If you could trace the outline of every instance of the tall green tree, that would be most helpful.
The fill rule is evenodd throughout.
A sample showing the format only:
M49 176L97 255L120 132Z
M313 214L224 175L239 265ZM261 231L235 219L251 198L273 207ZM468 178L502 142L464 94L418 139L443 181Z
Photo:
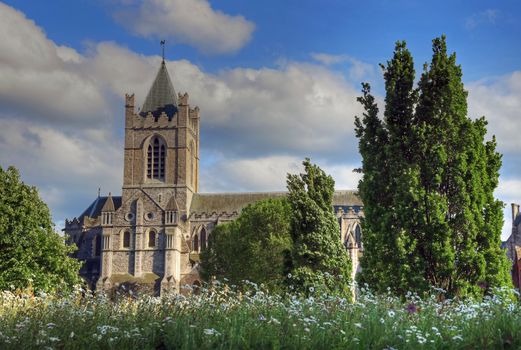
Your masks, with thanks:
M374 289L381 290L389 287L401 294L408 290L424 291L433 286L444 289L451 295L480 295L484 290L479 287L509 285L509 268L505 254L500 248L503 203L494 198L493 191L497 186L502 157L496 151L496 140L485 141L486 119L471 120L467 115L467 93L463 88L461 67L456 64L456 54L447 55L445 36L433 40L433 56L430 66L425 65L417 89L413 89L414 71L412 58L404 42L398 42L392 60L383 68L386 87L384 122L378 120L377 107L368 85L363 85L363 95L359 100L366 110L363 119L356 118L356 129L363 161L363 177L358 188L364 204L364 246L366 250L362 259L361 281L369 283ZM373 254L382 257L387 263L381 264Z
M58 289L67 289L80 282L78 272L81 264L76 260L68 256L75 248L66 245L63 237L54 231L50 213L46 204L40 199L36 188L23 183L18 172L14 167L9 167L5 172L0 166L0 289L33 287L37 291L52 291Z
M288 198L292 210L291 221L291 233L293 240L293 247L289 269L291 273L287 283L304 293L315 292L340 293L349 294L351 265L348 255L339 238L339 225L333 211L332 201L334 190L334 180L315 164L306 159L303 163L306 172L299 175L289 173L287 178Z
M291 250L292 241L290 234L290 223L291 211L287 198L280 198L260 201L244 208L240 216L233 222L217 226L211 234L209 247L201 254L201 274L204 280L208 280L213 277L220 279L227 278L231 284L239 284L246 280L261 284L274 291L279 291L283 289L283 283L285 275L285 262Z

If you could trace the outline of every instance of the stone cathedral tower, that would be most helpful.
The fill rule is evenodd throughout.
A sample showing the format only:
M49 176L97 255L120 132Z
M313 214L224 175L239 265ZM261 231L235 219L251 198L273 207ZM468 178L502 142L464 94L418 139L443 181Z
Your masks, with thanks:
M176 94L165 64L164 59L140 111L136 114L134 94L125 96L125 131L122 197L99 197L79 219L67 221L65 230L72 241L78 244L82 231L90 227L94 234L92 241L94 255L86 259L98 258L89 271L84 271L85 277L93 282L98 273L96 289L111 289L115 283L133 282L153 288L156 292L169 290L178 291L183 275L190 274L191 266L187 258L190 248L184 240L189 229L188 214L193 195L198 192L199 158L199 108L190 108L187 94Z
M285 192L199 194L199 163L200 127L199 108L190 108L187 94L176 94L165 64L164 59L141 109L137 114L134 94L125 96L125 130L122 196L98 196L79 217L66 221L64 231L70 243L79 246L75 256L84 263L79 273L93 289L108 290L123 284L129 284L142 291L152 294L180 292L183 285L200 285L199 270L199 255L207 246L213 230L217 225L236 219L245 206L260 200L285 196ZM353 277L358 266L358 256L363 253L359 220L362 213L362 204L354 191L335 191L333 199L333 207L340 224L339 237L353 261Z

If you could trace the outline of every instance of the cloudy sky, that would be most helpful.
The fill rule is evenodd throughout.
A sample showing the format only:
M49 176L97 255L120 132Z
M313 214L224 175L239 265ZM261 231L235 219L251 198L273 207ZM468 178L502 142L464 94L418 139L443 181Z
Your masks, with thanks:
M473 118L485 115L489 122L489 136L496 135L500 152L504 154L498 197L507 203L503 238L507 237L510 227L510 202L521 202L521 129L518 125L521 111L521 5L518 1L419 1L408 0L350 1L266 0L262 1L154 0L55 0L51 1L11 0L0 4L0 166L14 165L19 169L25 182L37 186L44 200L49 204L58 228L66 218L77 216L96 197L99 186L103 194L119 194L122 180L123 95L128 92L135 92L138 104L142 103L160 64L160 39L166 39L167 65L177 92L189 92L191 104L201 108L201 187L203 192L284 190L286 172L298 172L303 158L310 157L334 177L337 189L354 189L359 178L351 169L361 166L353 126L354 116L362 112L356 100L362 81L369 81L381 100L383 81L378 65L391 58L395 40L406 40L415 60L417 71L431 58L431 39L444 33L463 68L465 85L469 92L469 116Z

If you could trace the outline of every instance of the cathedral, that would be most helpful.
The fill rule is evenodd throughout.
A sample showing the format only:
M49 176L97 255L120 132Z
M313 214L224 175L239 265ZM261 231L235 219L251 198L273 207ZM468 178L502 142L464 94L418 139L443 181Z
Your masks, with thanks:
M125 126L123 179L121 196L98 196L81 215L65 222L64 230L69 243L78 245L74 256L83 262L80 274L92 289L109 290L124 284L136 285L146 292L156 295L171 292L180 292L183 285L200 285L199 266L199 253L206 248L213 229L218 225L236 219L244 207L259 200L284 196L286 192L229 193L199 193L200 115L199 107L190 107L188 94L176 94L165 64L163 60L153 83L141 108L136 111L134 94L125 96ZM340 225L339 236L353 262L353 277L358 268L358 258L362 252L360 221L363 206L355 191L336 191L333 200L333 207Z

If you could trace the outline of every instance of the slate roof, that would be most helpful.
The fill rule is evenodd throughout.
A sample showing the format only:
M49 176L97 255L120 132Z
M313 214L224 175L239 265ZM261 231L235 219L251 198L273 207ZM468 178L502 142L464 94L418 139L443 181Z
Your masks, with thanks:
M98 196L91 204L78 218L79 221L82 222L84 217L87 216L91 218L95 218L101 215L101 211L109 197L105 196ZM120 196L112 196L113 206L114 204L114 210L117 210L121 205L122 201Z
M144 103L141 109L140 115L145 116L150 112L156 117L164 111L170 118L177 110L177 96L172 83L164 61L161 64L161 65L154 81L148 93Z
M204 213L210 214L214 212L219 213L225 212L229 214L235 212L240 213L243 208L248 205L264 199L275 198L286 196L288 192L252 192L248 193L198 193L194 194L191 204L190 212L199 214ZM333 206L354 207L362 207L363 205L360 199L357 195L355 191L335 191L333 198Z

